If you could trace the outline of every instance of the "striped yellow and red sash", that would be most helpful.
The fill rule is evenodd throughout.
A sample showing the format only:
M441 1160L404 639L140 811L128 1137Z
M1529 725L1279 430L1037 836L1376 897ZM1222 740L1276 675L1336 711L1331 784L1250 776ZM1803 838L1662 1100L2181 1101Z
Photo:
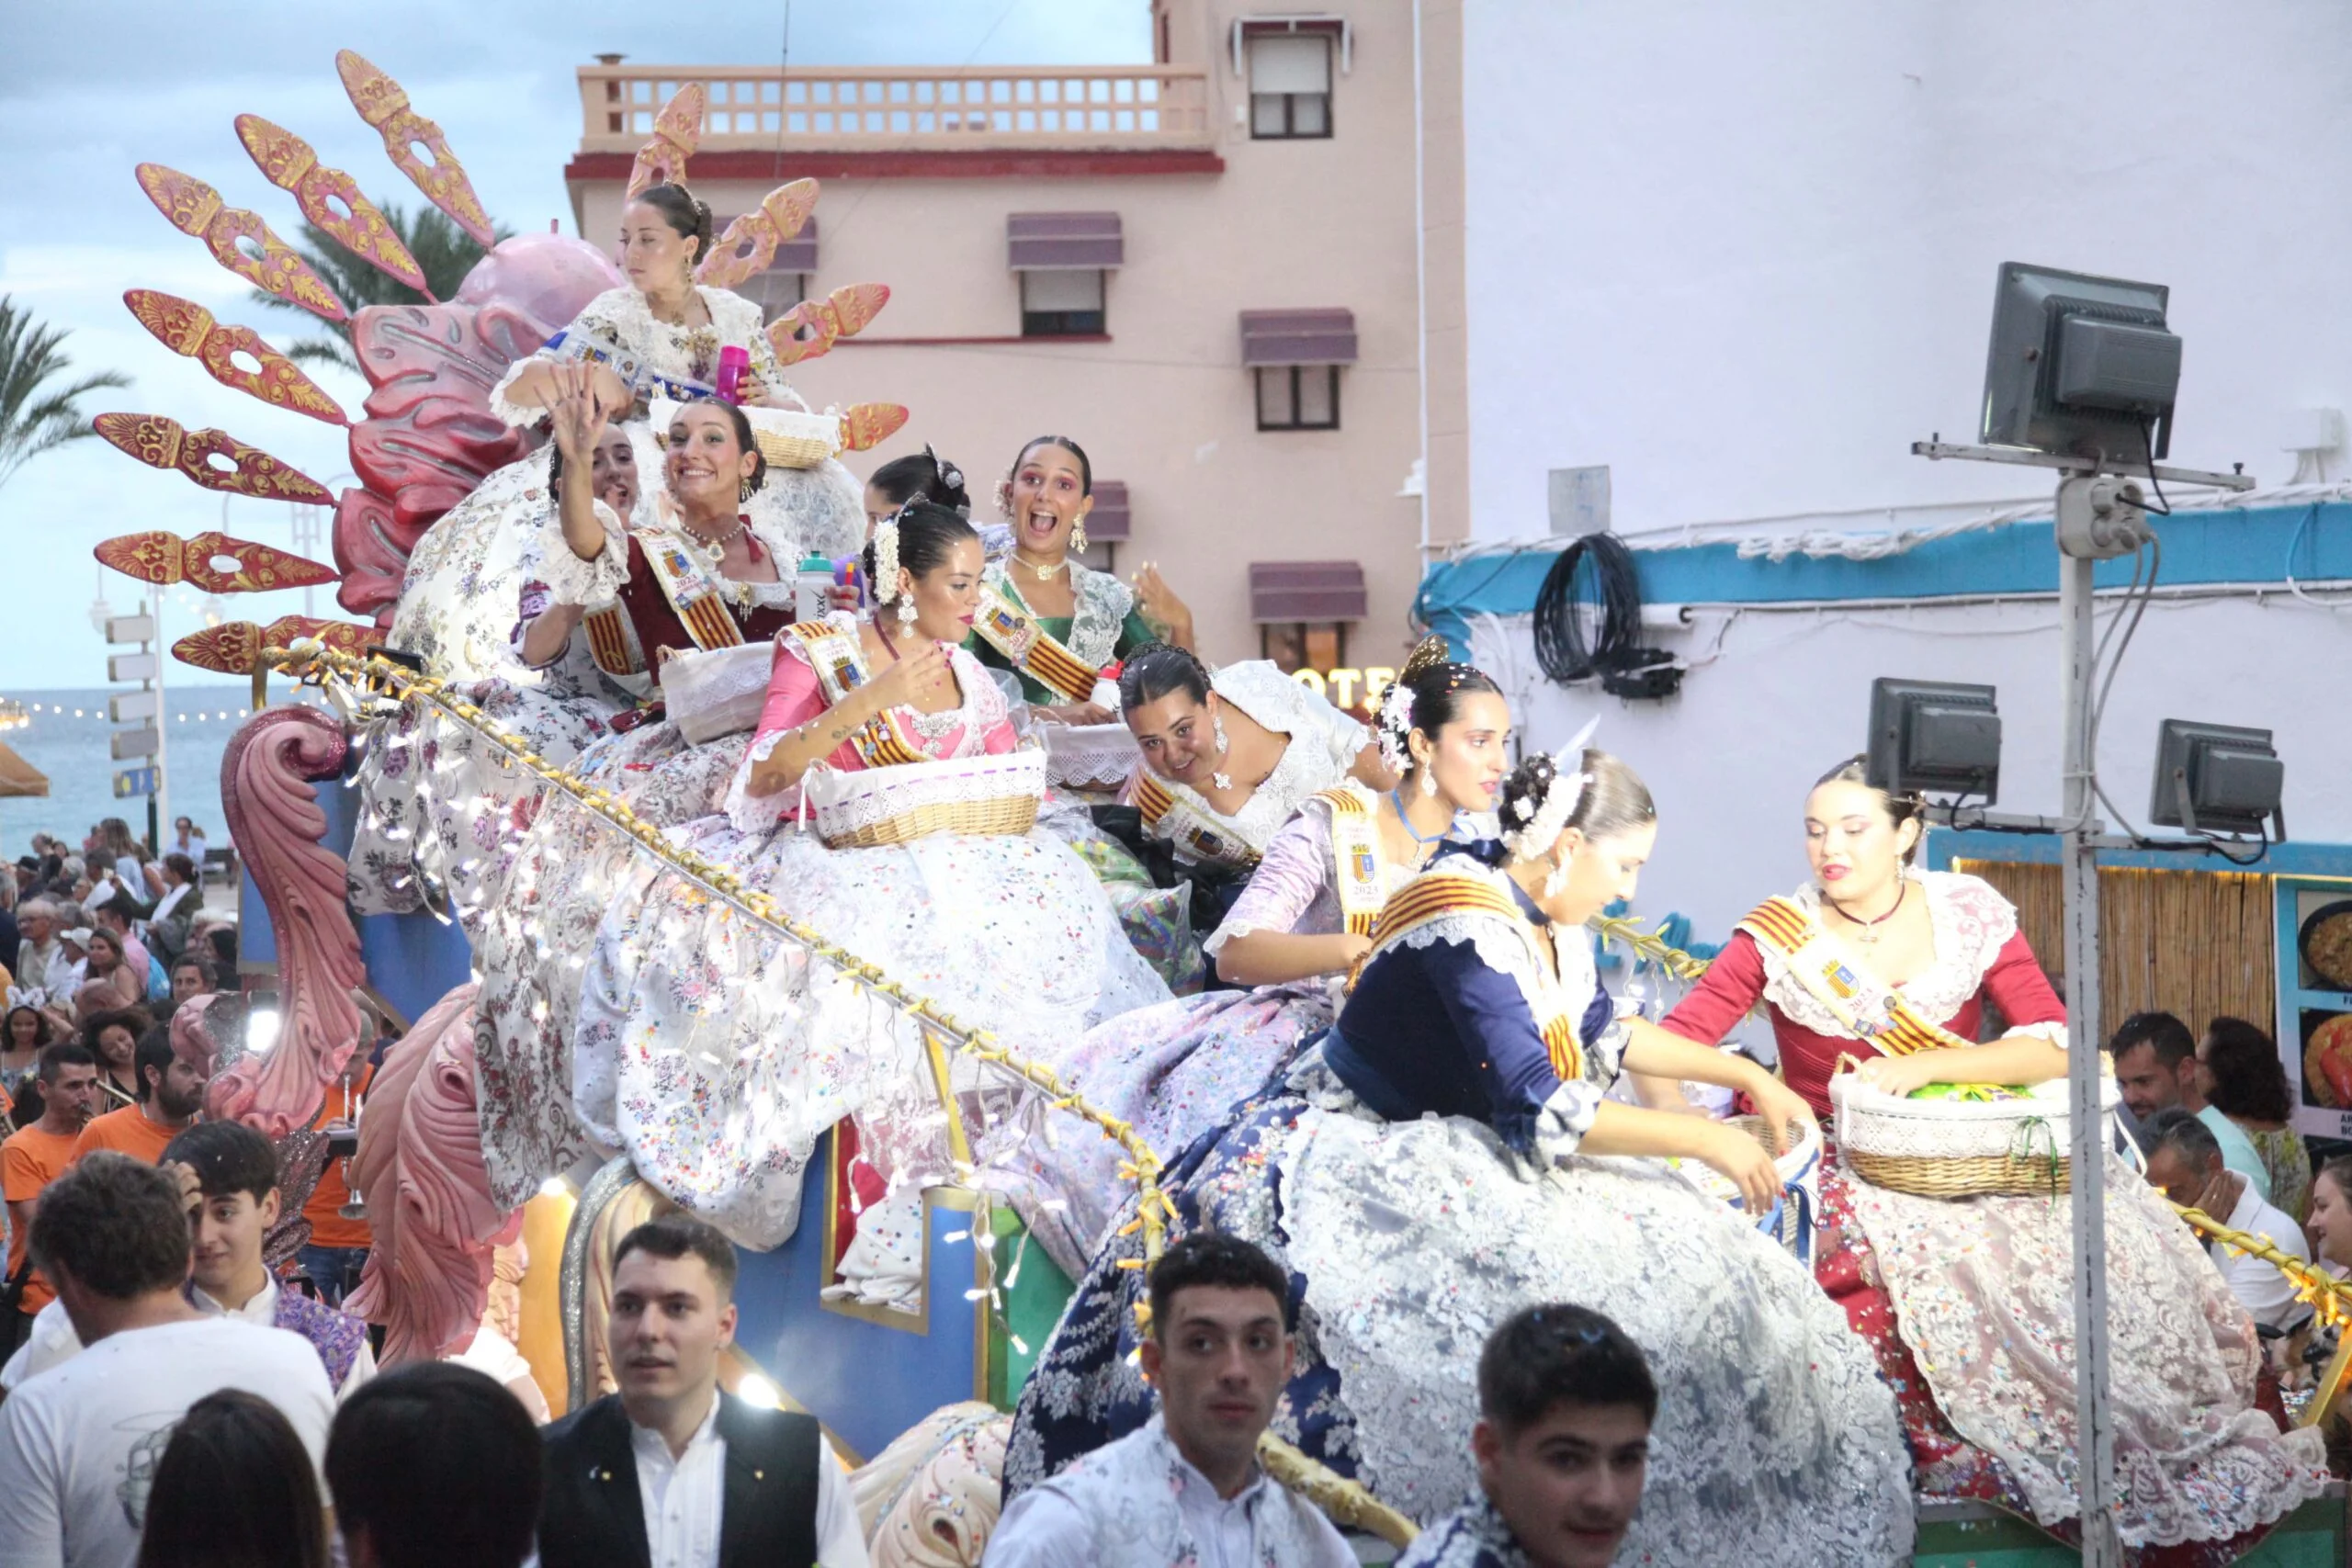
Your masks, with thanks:
M1792 899L1777 896L1757 908L1736 927L1781 955L1796 980L1858 1039L1869 1042L1891 1055L1906 1055L1924 1050L1964 1048L1971 1043L1920 1018L1897 990L1855 970L1833 943L1812 913Z
M1378 919L1374 957L1416 930L1439 919L1466 914L1505 919L1527 947L1531 974L1540 975L1544 967L1532 925L1510 892L1488 879L1470 873L1423 872L1389 898ZM1534 995L1526 997L1555 1074L1564 1084L1580 1077L1584 1068L1578 1019L1564 1011L1545 1016Z
M647 666L626 611L616 598L587 612L582 619L593 658L598 668L614 676L631 676L645 673Z
M1147 831L1171 842L1191 858L1246 871L1255 868L1261 853L1231 827L1216 818L1186 791L1183 796L1146 769L1139 772L1134 800Z
M983 640L1018 669L1072 703L1088 701L1101 674L1045 629L1016 598L994 582L983 581L975 628Z
M676 536L660 529L641 528L631 530L653 572L655 580L698 649L708 651L742 645L742 633L727 604L722 581L705 569Z
M836 705L868 680L856 637L830 624L823 621L796 624L778 635L797 643L816 673L829 706ZM869 767L901 765L932 760L905 730L892 710L885 709L854 734L851 740Z
M1348 933L1372 936L1380 920L1385 897L1376 818L1377 800L1367 793L1343 784L1313 795L1329 807L1334 886Z

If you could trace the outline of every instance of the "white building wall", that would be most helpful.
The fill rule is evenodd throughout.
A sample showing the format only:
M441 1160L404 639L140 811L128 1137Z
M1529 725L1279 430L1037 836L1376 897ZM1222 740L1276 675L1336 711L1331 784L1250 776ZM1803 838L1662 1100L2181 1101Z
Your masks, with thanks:
M1696 662L1719 647L1719 656L1691 671L1673 701L1634 704L1549 683L1535 664L1527 621L1473 617L1475 658L1504 684L1529 742L1556 746L1598 712L1596 744L1626 759L1650 785L1660 814L1660 839L1634 903L1643 916L1690 915L1697 941L1718 942L1765 896L1790 889L1809 874L1800 818L1812 781L1864 744L1871 680L1880 675L1994 683L2004 725L2000 811L2054 815L2060 810L2057 606L2043 603L1784 611L1705 611L1690 633L1660 640ZM2154 600L2120 669L2105 716L2098 752L2102 784L2133 825L2146 829L2157 725L2167 716L2274 728L2286 769L2285 818L2296 840L2352 843L2352 729L2342 723L2344 671L2352 669L2352 615L2316 607L2280 590L2256 598Z
M2232 6L2148 5L2143 0L1477 0L1464 7L1470 423L1474 531L1486 538L1543 533L1548 468L1611 464L1618 529L2048 491L2015 471L1918 460L1907 445L1932 433L1973 439L1996 267L2016 259L2166 283L2187 346L2175 460L2284 478L2279 414L2301 405L2352 407L2352 316L2342 258L2352 252L2352 10L2336 0L2250 0Z

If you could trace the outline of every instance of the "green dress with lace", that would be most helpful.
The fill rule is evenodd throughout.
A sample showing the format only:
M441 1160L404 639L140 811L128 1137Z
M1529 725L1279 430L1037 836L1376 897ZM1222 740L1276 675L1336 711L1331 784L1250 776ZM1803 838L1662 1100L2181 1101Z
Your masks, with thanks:
M1020 592L1014 578L1002 561L991 563L984 570L984 581L1001 592L1032 617L1042 630L1065 645L1080 660L1098 671L1158 636L1137 609L1132 590L1112 574L1089 569L1073 560L1069 564L1075 614L1067 617L1038 616ZM1072 701L1014 666L974 631L965 645L987 668L1015 671L1025 699L1035 705L1058 705Z

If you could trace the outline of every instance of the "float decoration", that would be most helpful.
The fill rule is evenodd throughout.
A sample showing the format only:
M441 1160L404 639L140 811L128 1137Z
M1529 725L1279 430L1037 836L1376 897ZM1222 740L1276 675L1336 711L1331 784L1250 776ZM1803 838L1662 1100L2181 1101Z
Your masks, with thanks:
M348 418L338 403L293 362L247 326L222 324L207 309L187 299L149 289L130 289L123 295L126 305L153 335L176 354L197 359L215 380L276 407L286 408L332 424L348 425ZM235 362L241 353L254 361L258 368L248 371Z
M329 504L333 497L314 480L272 456L210 427L191 432L167 416L111 412L96 416L93 428L113 446L153 468L175 469L206 489L303 504Z
M624 197L624 203L634 200L647 189L658 184L684 185L686 163L697 147L707 106L707 90L703 83L692 81L673 94L656 118L652 136L637 153Z
M842 449L862 452L872 448L904 426L910 416L910 411L903 405L878 403L862 403L851 407L840 415Z
M226 622L183 637L171 645L174 656L184 663L218 673L243 676L252 674L266 647L308 637L343 652L357 654L380 644L384 633L372 624L340 622L302 615L287 615L265 627L249 621Z
M497 244L495 231L462 169L436 123L414 112L404 88L357 52L343 49L336 55L337 69L351 101L364 121L381 134L389 158L431 201L486 248ZM418 158L414 150L420 143L431 152L431 163Z
M840 337L854 337L872 322L890 299L891 290L888 285L876 283L842 285L831 291L822 306L830 311L832 330Z
M259 116L244 113L234 119L239 137L266 178L294 195L307 220L369 265L433 299L424 273L380 210L366 197L350 174L320 163L314 148L300 136Z
M206 182L158 164L141 163L135 171L141 188L174 226L203 241L220 265L243 277L266 292L337 324L349 321L349 310L303 258L282 241L259 216L247 209L226 207L219 192Z
M734 219L715 241L711 254L696 268L696 282L708 286L731 288L769 267L779 246L799 234L812 213L820 193L819 181L802 177L771 190L757 208Z
M105 567L158 587L186 582L213 594L312 586L335 581L334 569L264 544L237 539L218 531L207 531L186 539L161 529L115 536L97 545L93 553Z

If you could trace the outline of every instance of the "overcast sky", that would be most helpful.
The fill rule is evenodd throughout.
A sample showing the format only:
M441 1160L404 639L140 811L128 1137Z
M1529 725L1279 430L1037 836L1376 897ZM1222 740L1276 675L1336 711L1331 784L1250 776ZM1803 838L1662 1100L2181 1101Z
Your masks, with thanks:
M132 377L130 389L95 393L87 408L165 413L191 428L215 426L288 460L334 490L350 481L342 432L228 390L149 337L120 302L126 288L183 295L281 344L306 333L302 318L250 305L245 282L218 266L199 242L171 229L136 185L135 164L157 161L204 179L291 238L300 223L292 197L266 182L236 140L233 117L254 112L302 135L379 200L421 201L350 107L333 65L336 50L354 48L403 84L419 112L439 122L492 216L518 231L572 221L560 172L579 136L575 67L610 51L647 63L775 63L786 46L799 63L1108 63L1149 60L1147 0L797 0L689 9L607 0L312 0L289 7L193 0L133 5L113 0L0 0L0 143L15 153L0 192L0 291L72 334L65 346L77 372L113 367ZM91 441L34 461L0 490L0 693L104 684L104 646L86 615L101 587L90 547L111 535L156 527L188 535L209 527L281 546L290 542L287 507L222 497ZM266 622L302 605L296 592L232 600L232 617ZM355 376L311 372L355 412L367 387ZM165 609L167 637L199 626L192 594ZM134 585L113 575L103 590L119 612L130 607ZM337 616L330 588L316 591L317 613Z

